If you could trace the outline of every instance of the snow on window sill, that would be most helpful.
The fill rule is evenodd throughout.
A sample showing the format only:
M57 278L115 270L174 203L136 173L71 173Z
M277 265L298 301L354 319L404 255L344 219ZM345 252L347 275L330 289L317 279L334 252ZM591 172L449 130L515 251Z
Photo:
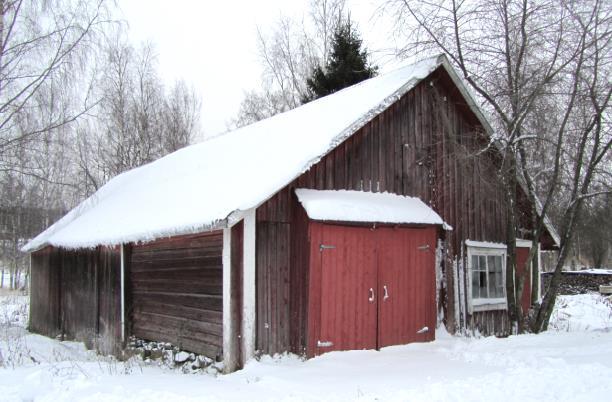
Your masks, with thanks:
M484 249L488 249L507 250L507 248L506 244L500 243L488 242L480 241L466 240L465 243L466 246L471 247Z
M493 298L489 299L472 299L471 302L472 311L477 312L481 311L500 310L507 310L507 302L505 298Z

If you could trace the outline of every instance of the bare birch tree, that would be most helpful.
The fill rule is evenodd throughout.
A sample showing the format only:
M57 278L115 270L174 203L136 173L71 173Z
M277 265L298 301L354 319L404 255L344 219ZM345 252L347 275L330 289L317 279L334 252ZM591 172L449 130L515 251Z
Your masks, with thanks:
M97 101L90 97L90 88L84 79L89 73L87 59L97 45L101 33L111 25L107 4L112 0L85 1L81 0L0 0L0 213L2 220L0 262L9 265L11 273L11 286L16 286L20 272L24 267L24 256L19 249L25 240L58 217L52 211L61 210L65 195L64 190L69 170L63 150L70 134L69 125L91 110Z
M594 182L599 172L609 167L610 149L609 105L610 95L609 80L611 49L610 2L595 0L577 2L554 0L535 2L524 0L465 0L413 2L405 0L391 0L386 3L386 9L396 17L397 29L406 34L406 45L400 53L406 55L443 52L451 60L492 117L496 132L493 143L503 156L499 172L508 200L508 230L507 293L510 317L522 329L523 312L514 295L521 294L526 279L525 275L517 276L517 284L513 281L515 270L515 239L518 232L517 207L517 186L524 188L533 206L531 236L537 240L544 231L544 217L563 192L560 222L560 250L553 279L530 327L536 332L546 329L555 300L561 271L584 201L593 195L610 191L609 180L596 189ZM529 253L529 262L534 260L537 251L534 246ZM541 123L541 116L546 116L546 126Z
M337 26L344 17L345 7L345 0L310 0L309 13L297 21L282 15L269 33L258 27L257 35L258 53L263 67L261 89L247 92L233 125L240 127L292 109L300 105L307 92L306 81L316 66L323 65L330 51L330 44Z
M126 44L122 24L112 20L112 0L0 0L0 265L10 267L12 287L16 284L20 271L26 268L26 259L19 249L26 241L52 223L70 208L92 193L115 174L155 159L189 144L199 127L200 102L194 91L184 83L178 82L168 90L157 75L156 54L151 46L136 50ZM109 38L116 38L115 46L108 45Z
M26 120L24 116L45 87L54 86L58 90L58 83L70 87L80 72L91 46L97 35L109 23L107 13L105 0L90 1L78 0L48 0L44 1L22 0L0 0L0 170L12 169L10 154L21 142L34 140L43 133L73 121L93 106L93 101L84 97L79 107L73 108L64 107L56 109L53 117L45 121L29 121L28 125L18 123ZM60 97L56 91L46 91L49 96Z
M75 156L78 163L82 185L88 189L85 195L89 195L114 176L125 171L157 159L190 144L199 129L199 113L201 105L200 99L188 85L181 81L174 83L168 90L157 74L157 59L154 48L151 44L144 44L137 49L126 43L123 37L119 35L109 42L103 55L106 62L103 75L96 84L97 95L101 100L98 106L91 113L96 117L79 124L77 143L78 154Z

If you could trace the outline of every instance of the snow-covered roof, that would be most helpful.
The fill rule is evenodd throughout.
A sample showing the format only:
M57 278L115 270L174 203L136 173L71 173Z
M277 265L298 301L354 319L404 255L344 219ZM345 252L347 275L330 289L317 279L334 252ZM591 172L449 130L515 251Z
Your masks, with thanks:
M386 74L370 79L292 110L195 145L184 148L158 160L117 176L61 219L27 244L23 250L32 251L48 245L69 248L77 248L145 241L163 237L198 232L226 226L232 215L258 206L317 162L328 152L363 126L441 65L453 70L443 55L404 66Z
M440 225L450 228L437 213L418 198L398 195L389 193L377 193L347 190L325 190L295 189L299 201L303 206L309 218L324 221L367 222L409 224L423 224Z
M327 153L366 124L439 67L444 68L487 133L492 136L493 130L471 94L445 56L439 55L389 72L284 113L175 152L154 162L118 175L62 218L24 246L23 251L33 251L49 245L73 249L153 240L159 238L222 228L240 218L242 212L258 206L317 162ZM558 236L547 219L548 230L558 245Z

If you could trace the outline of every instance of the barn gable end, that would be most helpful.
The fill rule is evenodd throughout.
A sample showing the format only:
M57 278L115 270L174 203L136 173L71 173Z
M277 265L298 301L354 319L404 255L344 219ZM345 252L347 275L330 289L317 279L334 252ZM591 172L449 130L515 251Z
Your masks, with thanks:
M291 249L293 234L299 236L303 219L300 206L294 194L295 188L308 188L321 190L352 190L382 192L418 197L439 213L454 229L446 234L447 258L445 265L447 299L453 300L453 282L459 278L459 260L464 240L473 239L504 243L505 239L505 198L496 177L493 158L469 156L482 147L486 140L484 129L458 92L444 69L438 69L349 138L340 144L306 172L276 194L257 209L258 277L258 349L271 354L289 350L302 354L306 348L305 334L306 301L297 299L307 297L300 284L304 279L303 263L290 255L303 255L302 251ZM506 314L499 311L463 316L485 333L505 333L508 329ZM468 324L453 322L454 312L451 305L446 313L450 327ZM468 301L464 293L464 305Z

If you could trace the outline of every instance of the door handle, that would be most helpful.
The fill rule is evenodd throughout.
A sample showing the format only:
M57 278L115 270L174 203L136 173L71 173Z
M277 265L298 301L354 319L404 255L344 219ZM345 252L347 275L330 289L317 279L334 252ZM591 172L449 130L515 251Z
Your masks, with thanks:
M383 301L386 301L389 297L388 290L386 285L384 285L383 288L384 292Z
M370 303L374 302L375 298L374 288L370 288L369 291L370 294L369 299L368 299Z

